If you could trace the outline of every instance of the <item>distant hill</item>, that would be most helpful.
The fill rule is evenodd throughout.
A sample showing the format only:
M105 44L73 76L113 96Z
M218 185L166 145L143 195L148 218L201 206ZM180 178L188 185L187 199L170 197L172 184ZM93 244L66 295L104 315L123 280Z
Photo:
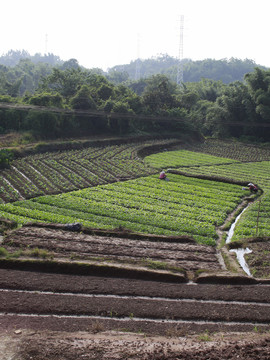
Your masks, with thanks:
M179 60L168 55L161 55L144 60L138 59L127 64L121 65L117 65L105 72L101 69L97 68L93 69L86 69L79 65L78 61L74 58L67 61L60 60L60 57L50 53L42 55L38 53L32 56L25 50L11 50L0 57L0 95L22 96L26 91L33 93L37 88L42 77L46 77L51 73L56 66L59 70L74 69L80 68L93 73L94 72L104 76L111 82L115 84L137 83L138 80L145 79L157 74L163 74L173 81L177 82L177 73L179 69ZM197 61L193 61L189 59L182 60L184 82L199 82L202 78L209 79L216 81L221 81L226 84L238 81L243 81L245 74L253 72L255 67L259 67L265 71L266 68L257 64L252 60L241 60L232 58L219 60L208 59Z
M230 59L223 59L219 60L209 59L194 61L187 59L182 59L183 74L184 82L197 82L204 78L211 79L216 81L220 80L225 83L230 83L236 81L243 81L245 74L253 71L256 66L266 70L266 67L257 64L252 60L247 59L243 60L232 58ZM142 60L138 59L125 65L117 65L110 69L109 70L109 74L115 72L126 72L131 80L137 80L140 78L145 78L157 74L164 74L173 81L177 81L177 74L179 66L179 60L167 55L161 55L158 57L154 57L150 59Z
M34 56L30 55L30 53L25 50L19 51L21 50L11 50L7 52L7 53L0 56L0 64L6 66L15 66L19 64L20 60L25 59L29 59L34 63L39 63L39 62L48 64L52 66L60 65L64 63L64 61L60 59L60 57L50 53L48 54L41 55L40 53L36 53Z

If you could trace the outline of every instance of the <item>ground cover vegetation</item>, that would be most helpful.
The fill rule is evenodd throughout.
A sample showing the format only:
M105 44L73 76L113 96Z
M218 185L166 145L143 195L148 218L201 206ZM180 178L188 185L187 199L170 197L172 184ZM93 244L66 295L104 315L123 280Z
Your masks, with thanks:
M165 166L171 165L192 175L205 174L226 178L230 174L232 180L250 181L250 172L256 172L257 178L252 180L262 179L267 170L268 162L244 162L186 150L174 151L166 151L148 156L143 161L138 158L137 152L143 144L130 144L118 146L97 147L51 154L39 154L16 160L11 169L2 171L2 183L8 185L12 190L9 194L2 188L1 216L22 224L31 221L65 223L80 222L86 226L97 228L111 228L121 227L136 231L157 234L191 236L201 243L214 245L217 238L216 226L220 226L248 193L239 185L170 174L170 182L161 182L158 178L158 171ZM59 196L38 196L59 192ZM268 231L267 221L264 221L264 231ZM157 143L169 145L169 140ZM138 179L118 182L122 179ZM257 168L261 167L261 175ZM264 207L260 208L262 215ZM263 233L262 226L259 234ZM214 144L209 141L210 147ZM243 175L246 168L246 177ZM34 198L26 201L25 198ZM16 202L9 203L11 199ZM214 174L212 169L217 169ZM247 228L244 224L246 234Z
M156 170L139 159L137 154L141 149L149 147L169 147L179 140L175 139L165 139L163 140L150 140L143 143L132 142L120 145L104 146L93 146L78 150L61 151L41 153L20 158L13 161L10 167L1 171L0 186L0 201L7 202L35 197L40 195L61 193L86 187L99 185L117 181L128 178L133 178L153 174Z
M32 200L16 202L12 204L1 204L1 216L6 216L20 222L25 222L34 219L45 222L67 223L71 221L81 222L85 226L104 228L111 228L122 227L136 231L155 234L174 235L189 235L194 237L198 242L213 245L217 237L215 226L220 225L224 222L228 213L232 211L241 200L242 193L237 185L229 185L225 187L219 183L212 183L202 180L198 180L172 175L170 182L160 182L157 176L153 175L145 178L91 188L54 196L39 197ZM220 200L221 196L225 200Z
M221 154L233 158L226 163L216 162L216 165L206 164L201 163L201 166L191 166L196 164L196 160L190 162L190 166L186 166L185 159L179 160L176 166L178 170L192 176L208 176L208 177L225 179L229 181L239 181L247 184L250 182L257 184L264 191L259 200L249 205L248 209L244 212L235 229L232 241L239 240L245 238L257 236L269 236L270 225L269 218L269 203L270 199L269 172L270 160L270 153L268 149L251 146L230 143L224 141L224 145L219 141L219 147L217 142L211 140L201 145L196 145L195 150L204 152L208 154ZM158 154L149 156L149 164L153 158L153 164L158 163L159 156L163 157L164 153L160 155ZM194 157L200 159L201 155L194 153ZM246 185L244 192L249 193ZM169 165L166 161L163 165ZM237 162L236 158L240 159Z

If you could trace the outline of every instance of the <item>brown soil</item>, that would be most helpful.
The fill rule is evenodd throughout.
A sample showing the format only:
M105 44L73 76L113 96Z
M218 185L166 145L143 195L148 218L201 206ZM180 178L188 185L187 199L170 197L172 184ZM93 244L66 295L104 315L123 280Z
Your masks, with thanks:
M9 252L23 251L24 257L28 254L34 254L33 249L42 249L43 255L54 260L61 259L69 262L72 260L94 262L99 264L106 263L130 266L134 267L138 266L165 270L172 270L179 273L190 272L194 272L202 269L212 271L216 271L221 270L221 266L218 260L215 248L204 245L199 245L192 239L183 237L167 238L163 236L145 236L138 234L127 233L119 232L112 237L110 232L96 231L96 234L86 234L87 230L80 233L76 232L66 231L64 226L59 225L54 228L50 225L43 224L36 226L24 226L12 232L6 236L3 244ZM35 255L42 255L41 252Z
M270 287L268 282L241 275L233 274L223 270L214 248L199 245L188 238L170 238L121 232L92 231L73 232L60 225L31 225L10 232L4 239L3 246L13 253L20 249L25 256L15 260L1 259L0 264L0 320L2 360L13 359L19 360L72 359L248 359L269 359L270 347ZM31 250L34 255L45 257L35 260L29 257Z
M268 335L247 334L243 335L239 333L228 334L224 333L212 335L205 334L189 336L179 336L170 338L161 336L157 337L135 334L119 332L117 333L108 331L94 334L88 332L66 333L62 333L34 331L23 331L18 334L12 334L8 336L6 334L0 335L1 343L0 347L7 353L7 348L10 356L2 357L2 360L14 359L19 360L28 360L32 359L39 360L72 360L77 359L96 360L100 359L107 360L131 359L144 360L171 360L184 359L188 360L193 359L198 360L235 359L246 360L257 359L264 360L269 359L270 339Z
M228 249L247 248L252 251L244 257L248 265L251 274L255 277L261 279L270 279L270 237L256 237L254 238L245 239L242 241L237 241L228 244Z
M260 278L270 278L270 238L265 238L261 239L254 239L247 244L248 248L252 249L252 253L251 253L246 256L247 262L248 265L253 276Z
M96 359L214 359L222 354L222 359L238 358L243 359L266 359L270 349L270 320L269 303L270 287L265 285L221 285L215 284L190 285L186 284L107 277L101 277L97 274L86 276L0 269L0 276L0 318L2 347L8 342L4 351L5 356L11 352L13 357L5 357L1 359L73 359L77 358Z

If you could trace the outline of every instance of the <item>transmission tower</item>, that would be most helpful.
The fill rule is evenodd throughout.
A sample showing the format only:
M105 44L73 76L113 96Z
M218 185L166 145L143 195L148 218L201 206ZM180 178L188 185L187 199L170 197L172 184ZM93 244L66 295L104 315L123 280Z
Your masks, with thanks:
M140 58L140 34L138 34L137 37L137 58L136 63L135 76L135 80L139 80L140 78L140 67L141 63Z
M48 42L48 34L45 34L45 56L47 54Z
M178 59L179 61L177 73L177 84L180 84L180 86L183 82L183 41L184 23L184 15L181 15L180 18L180 27L179 46L179 55Z

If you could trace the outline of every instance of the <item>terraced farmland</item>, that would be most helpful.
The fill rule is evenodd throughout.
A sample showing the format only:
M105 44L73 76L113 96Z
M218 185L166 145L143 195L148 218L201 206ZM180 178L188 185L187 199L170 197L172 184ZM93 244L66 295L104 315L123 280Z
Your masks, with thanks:
M42 154L16 161L13 168L2 173L0 216L15 221L22 226L6 234L2 243L0 263L1 326L7 330L26 329L41 331L71 332L79 341L83 341L77 331L85 331L93 341L92 333L113 330L132 331L155 335L177 336L174 341L179 342L179 336L203 332L209 337L214 332L264 332L269 330L269 288L270 270L269 251L269 187L268 180L270 153L262 149L253 152L247 163L246 147L237 147L230 158L226 151L230 148L221 142L215 155L213 142L201 145L205 154L198 154L200 146L195 147L196 152L179 147L179 153L167 151L141 159L138 153L146 144L131 144L114 147L96 148L52 154ZM217 247L226 248L222 242L231 224L248 200L250 204L235 227L234 241L246 242L254 251L248 260L253 276L246 276L231 254L230 263ZM42 334L41 338L46 344L46 354L41 352L40 342L34 342L29 338L23 348L24 356L31 356L31 350L42 359L48 358L55 359L64 353L74 357L79 355L78 347L67 342L67 347ZM219 357L232 358L237 350L231 342L214 353ZM257 182L263 191L251 196L243 187L249 181ZM99 340L90 348L79 347L83 357L102 349ZM174 168L177 173L168 173L169 181L159 181L158 176L160 169ZM160 360L171 351L171 360L184 354L167 348L160 350ZM71 225L78 222L82 226L73 232ZM270 341L266 339L263 346L268 352ZM167 146L166 142L155 142L157 146ZM128 348L118 343L117 347L123 351ZM240 349L250 349L248 341ZM195 352L184 353L191 359ZM254 343L254 352L258 351L258 342ZM118 358L110 353L107 358ZM137 342L131 352L139 347ZM223 157L216 156L223 152Z
M121 227L131 230L146 233L168 235L181 235L192 236L200 243L214 245L217 235L215 227L223 224L227 216L240 202L244 195L240 186L229 184L224 185L219 182L214 182L187 178L183 176L171 175L169 182L161 182L156 174L149 177L106 185L102 185L60 195L39 197L32 200L20 201L9 204L0 204L0 216L24 223L31 221L55 222L59 223L80 222L85 226L111 229Z
M105 184L118 181L124 178L136 178L154 173L156 171L144 163L137 155L139 150L149 147L169 147L177 142L177 140L167 140L151 141L144 143L133 143L116 146L94 147L89 147L85 149L32 155L24 158L15 160L10 169L1 170L0 185L0 202L9 202L32 198L40 195L61 193L83 188Z

